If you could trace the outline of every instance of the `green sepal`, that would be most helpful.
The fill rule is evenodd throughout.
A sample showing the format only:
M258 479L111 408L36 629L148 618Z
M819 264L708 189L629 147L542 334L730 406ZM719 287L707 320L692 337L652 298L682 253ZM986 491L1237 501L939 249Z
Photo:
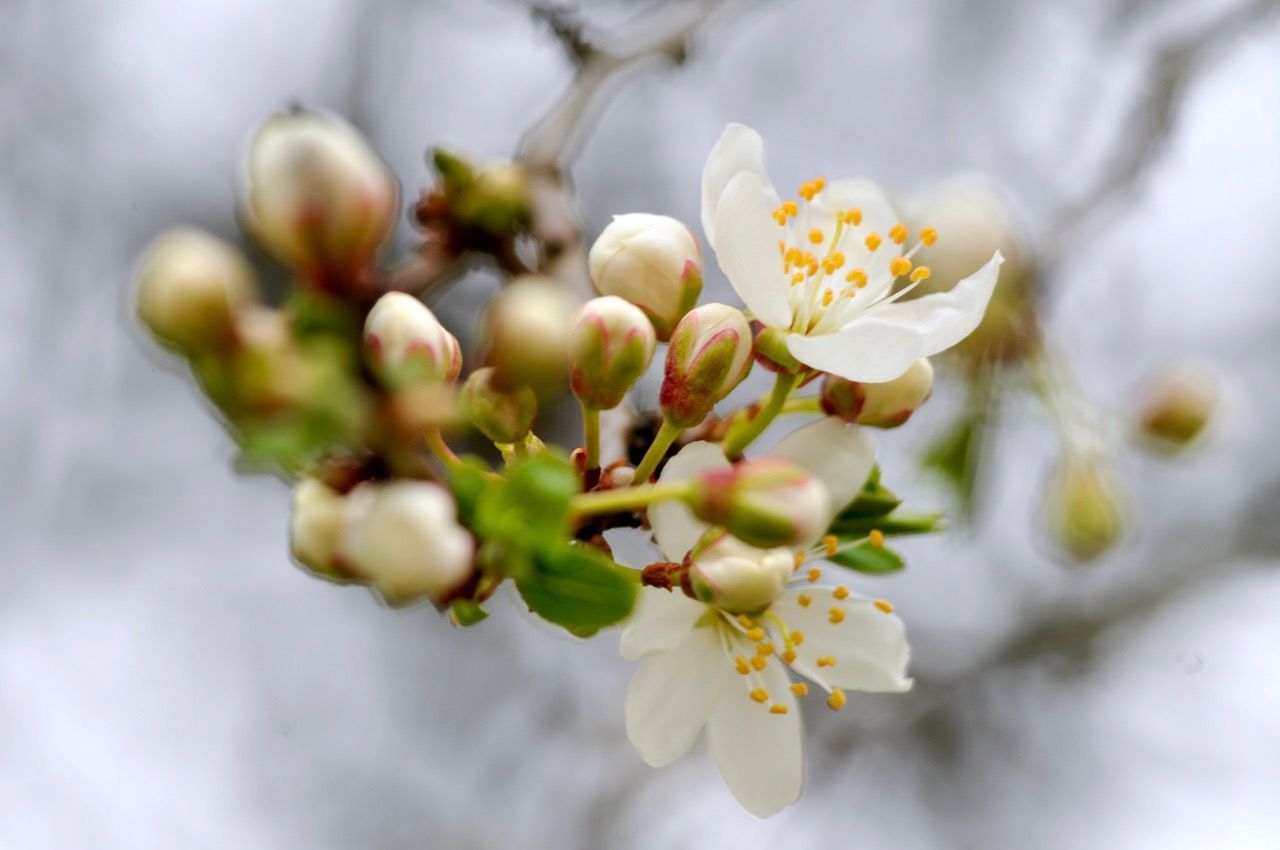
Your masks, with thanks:
M467 627L480 622L488 617L488 613L479 602L469 599L457 599L450 606L450 612L453 620L458 626Z
M594 547L576 542L567 543L554 552L545 553L536 559L534 569L516 581L516 587L531 611L546 620L561 626L576 636L585 638L619 622L632 611L638 591L638 573L618 565Z
M844 507L837 516L835 522L864 519L884 516L890 513L900 505L902 500L880 483L880 470L877 464L872 470L865 484L854 500Z
M827 560L839 565L862 573L881 575L902 571L905 567L905 562L900 555L887 547L875 545L869 542L856 547L839 552Z

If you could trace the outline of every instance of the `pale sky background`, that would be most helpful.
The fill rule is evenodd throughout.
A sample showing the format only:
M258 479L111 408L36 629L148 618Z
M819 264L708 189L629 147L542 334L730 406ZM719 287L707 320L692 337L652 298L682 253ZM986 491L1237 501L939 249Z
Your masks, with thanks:
M496 0L116 0L5 0L0 71L0 481L0 839L5 850L224 848L728 848L841 846L915 848L1274 848L1280 845L1280 461L1276 380L1280 365L1280 20L1274 13L1205 59L1149 183L1090 224L1053 285L1049 331L1100 403L1123 409L1141 378L1170 357L1198 356L1223 372L1230 406L1214 440L1177 464L1128 453L1120 461L1139 512L1133 537L1103 562L1081 569L1047 558L1036 514L1055 443L1037 408L1015 407L1002 430L985 522L975 531L907 543L908 572L854 587L894 600L912 635L917 690L905 697L854 697L845 712L808 711L807 790L798 805L763 823L742 812L720 782L703 746L665 771L647 769L624 738L621 704L630 672L611 634L583 643L550 633L501 601L482 627L457 631L427 610L387 612L364 591L311 581L286 559L286 486L231 471L232 445L174 363L157 355L132 324L127 292L132 261L151 234L179 220L234 235L232 175L247 130L292 99L346 113L367 132L413 195L426 178L424 148L445 141L481 156L503 156L569 79L560 51L516 3ZM1031 4L1008 0L780 0L757 3L710 31L690 66L637 78L612 104L572 170L592 235L617 211L665 212L696 223L701 161L728 120L759 128L777 181L862 174L907 192L960 172L983 171L1003 186L1035 239L1044 240L1050 211L1091 176L1144 86L1152 49L1230 10L1235 0ZM953 413L956 395L944 386L907 429L881 439L885 476L921 508L946 502L911 457ZM1072 645L1023 639L1043 619L1086 615L1179 574L1178 589ZM487 287L479 281L450 295L441 312L466 323ZM641 4L594 3L592 19L615 23ZM733 299L716 271L707 296Z

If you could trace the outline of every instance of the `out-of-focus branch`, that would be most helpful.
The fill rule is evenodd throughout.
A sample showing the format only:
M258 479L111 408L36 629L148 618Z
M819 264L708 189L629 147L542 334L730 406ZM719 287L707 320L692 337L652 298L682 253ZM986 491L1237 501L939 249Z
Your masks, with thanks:
M1127 128L1097 171L1097 176L1077 197L1064 205L1051 232L1055 234L1054 242L1046 245L1041 257L1044 269L1056 264L1066 248L1078 240L1077 229L1098 211L1117 199L1132 194L1138 189L1169 142L1186 94L1210 55L1235 40L1250 28L1280 9L1280 0L1248 0L1231 9L1192 34L1170 41L1155 51L1151 59L1146 91L1131 105L1122 125Z

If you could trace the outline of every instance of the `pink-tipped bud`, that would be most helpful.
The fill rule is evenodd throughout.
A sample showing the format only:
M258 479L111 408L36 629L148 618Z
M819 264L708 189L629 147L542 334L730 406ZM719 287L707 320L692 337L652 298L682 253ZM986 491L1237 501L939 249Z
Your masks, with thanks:
M1086 562L1095 560L1115 545L1125 533L1128 515L1122 486L1104 459L1089 455L1072 453L1064 458L1050 481L1047 506L1049 530L1054 543L1065 554L1075 561Z
M850 381L828 373L824 380L821 393L821 403L825 412L847 422L881 428L895 428L905 423L910 417L931 395L933 383L933 369L927 358L921 358L913 363L903 375L892 381L881 383L865 383Z
M569 348L570 384L573 393L588 407L600 410L608 410L618 406L651 362L656 346L655 332L651 322L639 308L616 296L605 296L590 300L581 306L571 320Z
M753 614L763 610L775 601L793 573L795 561L792 552L786 548L760 549L749 546L732 536L724 535L703 550L690 567L689 574L694 595L700 600L731 613Z
M1168 367L1152 378L1144 389L1139 421L1141 433L1150 439L1155 447L1168 451L1177 451L1194 442L1204 431L1212 419L1219 405L1221 392L1216 378L1210 371L1187 363Z
M437 599L461 586L471 576L474 546L471 535L457 523L455 502L445 488L433 483L398 479L390 483L370 482L359 485L346 497L344 527L339 546L339 555L354 573L374 586L389 604L400 605L425 597Z
M537 396L527 385L508 391L504 391L494 386L494 369L483 367L470 375L463 388L460 399L464 413L476 428L492 441L501 444L516 443L523 440L533 427L537 410Z
M281 262L304 275L352 276L369 267L393 230L399 210L399 184L383 161L354 128L334 115L295 109L269 117L255 132L246 154L245 219L248 227L264 248Z
M716 404L730 393L746 376L750 368L753 348L749 324L741 311L727 305L712 303L693 309L680 321L671 337L659 399L661 409L667 420L677 427L688 428L700 424Z
M593 244L588 257L590 275L596 291L603 295L615 295L639 307L651 320L660 341L668 340L679 322L696 303L703 287L701 247L691 230L680 221L666 216L638 213L616 215Z
M494 385L505 390L527 385L541 395L561 389L568 364L568 327L572 306L562 289L551 279L523 275L505 286L489 305L485 325L484 365L494 368Z
M306 567L329 578L343 576L338 550L345 517L343 496L317 479L304 479L296 484L293 491L290 525L290 545L293 558Z
M161 344L187 354L195 354L225 345L232 340L235 314L244 306L256 302L258 295L252 271L246 259L235 247L210 234L191 227L167 231L150 244L139 264L137 290L137 309L140 320Z
M780 458L765 457L741 462L728 469L716 469L700 474L694 494L689 500L692 511L705 522L723 527L736 537L750 545L764 548L795 545L807 545L822 535L830 518L830 496L821 481L800 466Z
M456 338L444 328L429 308L416 298L405 293L393 292L382 295L367 315L364 331L365 354L370 368L387 387L394 388L417 384L451 382L457 378L462 364L460 347Z

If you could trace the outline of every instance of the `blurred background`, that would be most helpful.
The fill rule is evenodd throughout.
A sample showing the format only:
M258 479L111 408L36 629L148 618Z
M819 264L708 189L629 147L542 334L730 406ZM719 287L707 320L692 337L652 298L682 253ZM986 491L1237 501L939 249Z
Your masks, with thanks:
M1225 398L1216 429L1172 461L1121 446L1111 458L1129 493L1130 529L1115 547L1087 567L1062 561L1045 541L1044 490L1059 451L1055 427L1027 392L1009 394L984 462L981 510L946 535L904 542L908 571L886 579L856 578L855 589L891 599L909 624L917 689L905 697L855 697L844 713L809 712L806 795L767 823L750 818L728 795L703 747L663 772L647 769L625 741L621 707L630 672L611 635L580 643L531 624L513 604L466 632L424 610L386 611L366 591L313 581L288 563L286 485L232 471L233 446L181 370L134 327L128 286L134 257L156 231L181 220L236 238L233 175L247 131L291 100L344 113L374 141L412 196L431 179L423 151L444 142L483 159L507 155L571 82L572 69L550 29L522 3L499 0L122 0L109 4L7 0L0 42L0 410L0 541L0 848L736 848L773 846L1280 848L1280 457L1276 374L1280 374L1280 21L1275 2L1090 0L1065 5L992 0L772 0L719 4L681 67L641 67L605 106L571 166L588 239L617 211L663 212L696 224L702 161L727 121L743 121L763 133L772 175L785 188L816 175L866 175L909 197L958 174L983 174L998 187L1041 262L1039 325L1097 409L1132 413L1140 383L1166 362L1191 357L1217 370ZM914 508L954 507L954 496L918 460L965 404L957 370L942 364L938 391L907 428L880 438L885 478ZM627 33L635 15L676 23L705 4L581 3L587 33ZM434 304L463 331L496 282L478 274ZM735 300L708 255L708 297Z

